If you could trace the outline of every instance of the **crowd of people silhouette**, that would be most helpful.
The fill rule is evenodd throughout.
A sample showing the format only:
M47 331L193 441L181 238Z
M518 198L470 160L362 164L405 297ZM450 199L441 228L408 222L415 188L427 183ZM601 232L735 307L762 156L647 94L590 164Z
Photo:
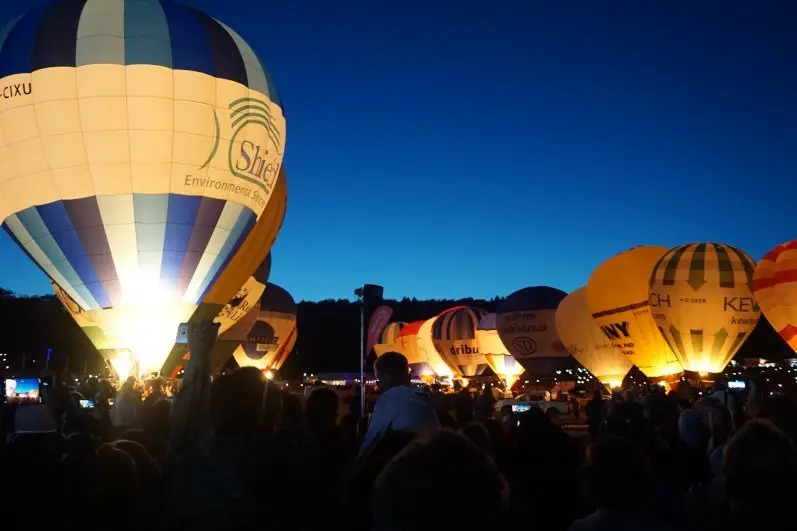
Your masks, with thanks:
M28 529L36 525L78 530L113 529L345 529L389 531L499 528L572 531L643 529L722 530L747 528L760 522L775 531L794 528L789 503L797 493L793 479L797 470L797 405L783 394L763 397L753 387L747 398L724 391L695 399L652 386L641 396L617 391L606 401L599 390L584 409L589 429L583 436L571 436L539 410L497 412L490 392L446 394L411 386L405 357L395 352L380 356L375 367L380 390L367 416L361 418L356 397L347 411L335 389L315 386L305 398L282 390L255 368L236 369L211 380L206 356L214 341L211 325L202 325L188 333L192 353L180 392L171 400L157 384L143 401L132 377L116 393L107 382L88 381L81 393L94 399L93 411L79 408L80 395L59 384L46 390L45 405L58 427L51 433L18 433L13 422L16 405L6 405L3 416L4 529Z

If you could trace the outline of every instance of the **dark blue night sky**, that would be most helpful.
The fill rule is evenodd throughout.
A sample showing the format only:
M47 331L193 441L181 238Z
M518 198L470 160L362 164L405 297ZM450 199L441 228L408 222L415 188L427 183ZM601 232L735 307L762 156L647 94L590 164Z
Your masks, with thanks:
M386 296L451 297L505 295L524 286L546 284L569 291L583 285L592 269L607 257L638 244L672 245L707 240L735 244L757 259L777 243L797 237L797 216L793 205L797 192L797 45L794 35L797 5L792 2L677 1L425 0L298 1L192 0L187 2L228 23L250 42L271 69L282 92L288 123L286 162L289 184L288 216L275 248L272 279L302 300L349 296L356 285L372 281L386 285ZM0 286L25 294L50 292L46 278L4 234L0 239ZM3 22L39 1L18 0L3 8Z

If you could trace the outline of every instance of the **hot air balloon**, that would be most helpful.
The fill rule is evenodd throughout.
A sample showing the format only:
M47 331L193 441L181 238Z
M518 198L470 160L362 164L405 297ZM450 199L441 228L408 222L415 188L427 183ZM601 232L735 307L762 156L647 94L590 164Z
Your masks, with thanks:
M551 374L554 370L567 368L573 365L569 354L557 336L554 317L557 306L566 295L563 291L548 286L536 286L518 290L505 299L496 312L496 323L499 336L508 350L531 374Z
M611 387L619 387L622 383L624 377L632 367L630 360L613 347L612 343L603 333L593 318L587 303L586 288L582 287L567 295L560 303L555 314L555 325L559 337L572 356L602 383Z
M251 366L264 370L276 368L276 362L282 363L289 352L285 352L288 345L295 342L297 306L293 298L286 290L272 283L268 283L264 294L260 301L257 319L249 332L248 338L232 355L240 367Z
M757 266L754 273L754 288L757 301L769 322L790 347L797 352L797 240L793 240L774 248L763 257Z
M680 362L684 370L702 373L718 373L722 371L756 326L760 312L753 295L753 274L756 264L748 255L732 246L713 243L694 243L673 248L662 257L654 268L650 281L649 301L654 321L665 340Z
M385 353L391 351L395 351L394 344L396 343L399 333L408 324L404 322L392 322L387 325L383 331L378 343L373 347L378 357Z
M427 362L425 353L422 353L419 347L418 334L425 321L417 321L405 325L398 331L395 341L387 351L395 351L400 353L406 357L412 373L420 377L434 376L434 372Z
M591 275L586 288L587 302L593 317L603 332L617 350L624 355L646 375L652 378L667 377L683 372L680 363L659 332L653 319L648 299L649 282L653 269L668 250L658 246L638 246L613 257L597 267Z
M508 389L511 388L514 383L523 372L524 368L511 354L506 348L501 340L497 330L496 319L496 313L491 313L484 316L479 323L477 330L477 341L481 352L490 368L495 372L497 376L505 381Z
M117 335L136 355L140 372L159 371L171 351L180 322L216 315L262 260L263 248L253 249L258 255L250 269L225 270L267 208L279 179L285 143L285 117L273 80L249 45L233 29L193 8L168 0L121 0L109 2L92 0L49 3L16 18L0 35L0 157L0 219L5 229L31 259L107 333Z
M479 321L488 313L480 308L464 307L456 307L441 313L436 319L432 327L432 339L437 351L450 367L454 368L456 372L467 378L483 374L488 367L487 361L480 351L476 333Z

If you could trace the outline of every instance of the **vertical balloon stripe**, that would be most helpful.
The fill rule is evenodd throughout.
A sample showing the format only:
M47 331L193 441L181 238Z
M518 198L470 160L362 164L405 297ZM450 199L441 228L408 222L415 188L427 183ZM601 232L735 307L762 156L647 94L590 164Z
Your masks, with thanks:
M54 67L74 67L76 63L76 44L80 19L86 0L71 0L54 3L43 17L41 21L33 48L32 59L32 71Z
M256 222L256 217L252 212L247 209L243 213L239 223L231 234L228 243L232 242L232 245L225 245L223 252L219 257L223 259L218 267L214 264L215 272L202 293L203 300L208 291L218 279L235 254L244 242L248 234L254 226Z
M77 300L83 300L86 304L85 309L93 309L99 306L93 295L86 289L78 275L44 223L35 207L31 207L15 215L42 254L42 258L37 259L37 263L43 266L43 257L46 257L67 281L62 285L65 289L70 285L77 296L70 293ZM16 235L36 258L36 255L18 234Z
M149 64L172 68L172 47L167 19L160 2L143 2L133 1L124 3L125 63L129 65L134 64Z
M240 245L248 232L254 224L255 218L254 213L250 210L232 202L227 202L220 218L217 230L226 232L226 236L221 247L198 285L196 293L201 294L196 300L201 300L223 269L223 265L229 260ZM232 228L228 228L229 219L232 214L236 216ZM196 273L191 284L197 277Z
M705 276L705 253L706 245L702 243L695 246L689 265L689 276L688 283L693 289L697 290L706 283Z
M21 220L15 215L8 217L3 225L6 231L29 256L33 261L46 274L66 290L73 299L84 308L96 307L96 301L91 297L87 300L73 289L72 285L66 277L56 266L53 261L41 248L33 237L25 227ZM61 254L62 263L67 265L65 257ZM72 276L77 282L77 274L72 271Z
M114 304L120 300L122 295L121 288L97 201L95 197L89 197L75 200L63 201L71 222L83 246L86 255L89 260L111 303Z
M105 234L118 279L123 293L127 291L135 292L140 287L136 284L138 272L138 259L136 229L134 213L134 200L132 194L110 196L97 196L96 199L98 208L104 227Z
M159 282L163 253L168 207L168 195L152 194L133 194L134 211L138 260L139 281L147 285L154 285Z
M730 250L732 254L734 254L740 263L743 269L745 279L745 283L752 288L753 282L753 277L755 265L751 260L745 253L734 247L729 245L727 246Z
M194 10L185 7L171 2L163 2L161 6L165 14L168 26L172 50L172 68L206 73L216 77L216 72L211 47L204 28Z
M70 264L100 306L104 308L110 306L110 301L99 279L73 226L63 202L59 201L35 207L41 218L55 241L60 248Z
M109 2L105 0L88 0L83 9L77 29L77 38L75 54L75 62L76 66L95 64L125 64L125 2Z
M665 258L667 258L662 283L664 285L674 285L678 268L678 265L682 256L688 247L689 246L685 245L675 249L666 255Z
M173 194L168 195L167 220L164 238L164 249L160 275L162 281L166 281L166 284L174 285L180 274L182 264L186 254L196 218L202 198L198 196L188 196ZM182 294L181 290L175 292Z
M216 76L222 78L234 81L246 86L248 81L245 63L237 46L231 35L215 20L202 12L195 11L198 18L204 29L210 44L213 59L215 64Z
M0 78L19 73L28 73L32 71L33 49L40 23L49 6L45 5L33 9L21 17L8 34L0 51Z
M249 88L268 96L271 101L276 104L281 106L281 100L272 79L266 72L261 62L250 46L232 29L228 26L221 22L217 21L230 35L233 39L245 64L248 83Z
M724 246L716 244L712 244L717 255L720 278L720 288L733 288L735 284L733 264Z
M184 294L190 283L205 252L223 210L225 202L217 199L205 197L201 201L188 245L188 248L180 268L179 278L176 289L178 293Z
M671 325L669 328L669 332L673 339L673 342L676 348L675 352L680 353L682 357L686 357L686 353L685 349L680 332L675 326Z
M714 334L712 346L712 358L713 356L716 360L722 352L728 336L728 334L724 327L719 330L719 331Z
M690 336L692 352L696 354L704 354L703 341L703 330L690 330Z

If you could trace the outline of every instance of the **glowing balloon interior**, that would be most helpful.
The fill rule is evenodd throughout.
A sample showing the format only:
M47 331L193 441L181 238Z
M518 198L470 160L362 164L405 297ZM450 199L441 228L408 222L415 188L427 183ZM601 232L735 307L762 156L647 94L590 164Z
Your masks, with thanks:
M612 344L593 319L587 303L586 288L582 287L567 295L560 303L555 314L555 323L557 332L561 340L572 356L596 378L604 384L613 387L619 387L624 377L633 366L629 359L614 348Z
M279 97L270 75L249 45L231 28L191 7L167 0L117 0L113 1L65 1L37 7L12 22L0 36L0 89L9 95L0 99L0 218L6 231L41 269L107 334L115 335L135 353L141 372L159 371L173 345L177 326L198 310L215 315L255 268L232 275L222 274L269 203L280 174L287 127Z
M614 256L597 267L590 276L587 286L587 302L593 317L614 348L624 355L648 377L663 377L682 373L682 366L661 335L653 318L648 298L651 273L661 258L669 251L665 247L639 246Z
M765 255L756 267L754 275L754 283L755 295L759 304L767 319L783 339L797 352L797 239L778 246Z
M497 376L505 380L507 387L511 387L524 370L523 366L516 360L506 348L501 339L496 328L496 313L491 313L484 316L479 323L476 333L480 351L490 368L495 372Z
M251 366L264 370L278 368L276 363L282 364L289 353L295 343L297 331L296 320L298 308L293 298L286 290L269 282L257 308L257 318L248 335L247 340L236 349L233 356L240 367Z
M653 318L659 331L686 370L705 373L719 373L724 369L758 323L760 311L753 295L753 283L754 261L743 252L731 246L712 243L696 243L673 248L659 260L651 275L649 301Z

